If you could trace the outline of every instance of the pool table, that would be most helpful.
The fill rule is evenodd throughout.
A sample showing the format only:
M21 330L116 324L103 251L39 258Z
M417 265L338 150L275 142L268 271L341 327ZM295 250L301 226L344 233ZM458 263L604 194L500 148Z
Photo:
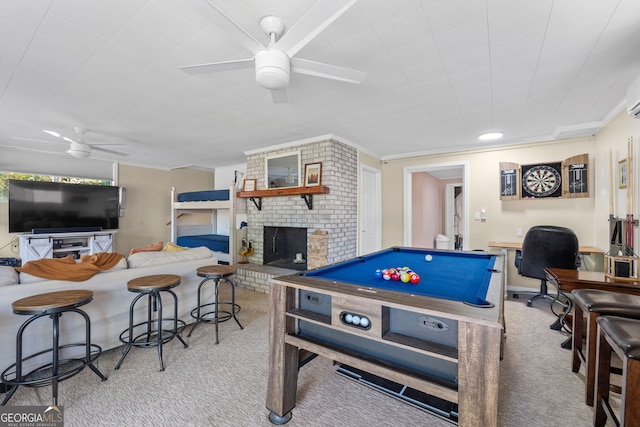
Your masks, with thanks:
M266 405L275 424L287 423L296 404L297 372L307 355L314 354L397 383L455 405L455 420L460 426L497 425L498 378L503 334L503 312L504 256L496 253L392 247L384 250L313 270L272 279L270 285L270 344L269 376ZM407 267L420 276L419 283L385 280L376 276L376 270Z

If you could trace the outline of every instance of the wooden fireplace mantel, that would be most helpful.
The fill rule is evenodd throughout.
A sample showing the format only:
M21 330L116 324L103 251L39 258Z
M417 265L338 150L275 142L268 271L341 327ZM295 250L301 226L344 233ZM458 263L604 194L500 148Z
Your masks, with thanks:
M313 209L312 198L314 194L329 194L329 188L325 186L315 186L313 187L301 187L279 188L261 190L251 191L243 191L237 192L237 197L242 198L249 198L255 205L258 210L262 210L262 197L278 197L296 195L300 195L306 202L308 209Z

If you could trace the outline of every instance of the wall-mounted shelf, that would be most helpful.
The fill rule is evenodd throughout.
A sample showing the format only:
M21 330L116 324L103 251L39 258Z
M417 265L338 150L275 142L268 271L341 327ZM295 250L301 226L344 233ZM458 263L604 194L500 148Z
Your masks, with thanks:
M261 190L251 191L242 191L237 193L237 197L242 198L247 198L252 201L258 210L262 210L262 197L278 197L296 195L300 195L305 201L309 210L313 209L313 194L329 194L329 188L325 186L315 186L313 187L301 187L279 188Z

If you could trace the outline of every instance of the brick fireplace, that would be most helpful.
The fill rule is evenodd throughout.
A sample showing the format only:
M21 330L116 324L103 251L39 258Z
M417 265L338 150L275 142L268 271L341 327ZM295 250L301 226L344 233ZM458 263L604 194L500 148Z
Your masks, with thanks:
M258 190L266 189L265 160L268 156L299 151L303 173L305 164L322 162L322 173L321 184L329 188L329 194L317 194L313 196L313 209L309 209L304 199L299 196L263 197L260 211L252 201L247 201L248 224L247 237L253 242L254 254L249 260L251 264L265 264L265 258L268 262L267 250L273 253L272 240L265 241L265 227L278 228L297 228L306 230L306 249L298 248L296 252L304 252L308 270L356 256L357 224L357 149L333 139L326 139L315 142L288 146L279 150L248 155L246 178L256 178Z

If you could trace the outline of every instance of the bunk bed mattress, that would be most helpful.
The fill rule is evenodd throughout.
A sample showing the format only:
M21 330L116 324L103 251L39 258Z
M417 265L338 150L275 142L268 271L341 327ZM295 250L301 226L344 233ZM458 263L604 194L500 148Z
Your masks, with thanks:
M210 234L206 235L181 236L177 238L176 244L180 246L193 248L194 247L204 246L215 252L229 253L229 236L214 234Z
M203 191L189 192L181 193L177 196L178 202L203 201L215 201L230 200L230 190L215 190Z

